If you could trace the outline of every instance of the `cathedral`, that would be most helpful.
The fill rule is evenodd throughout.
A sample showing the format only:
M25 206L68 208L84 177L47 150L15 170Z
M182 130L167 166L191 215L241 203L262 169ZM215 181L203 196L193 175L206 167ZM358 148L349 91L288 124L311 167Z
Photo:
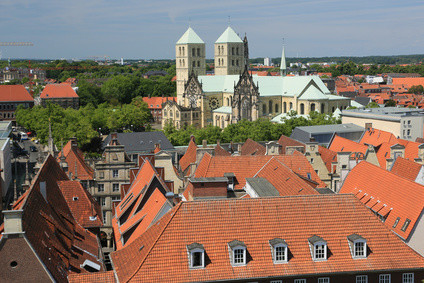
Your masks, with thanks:
M242 40L233 29L229 26L214 43L214 59L215 75L206 75L205 46L204 42L190 26L176 43L176 51L177 101L168 101L163 105L162 120L162 126L170 122L178 129L191 125L202 127L213 125L223 128L244 119L252 121L262 118L270 119L293 110L302 115L306 115L313 110L322 113L333 113L337 108L346 109L349 105L350 99L330 94L329 90L318 76L286 76L286 70L285 55L283 47L280 71L280 76L258 76L249 74L249 60L248 41L246 36Z

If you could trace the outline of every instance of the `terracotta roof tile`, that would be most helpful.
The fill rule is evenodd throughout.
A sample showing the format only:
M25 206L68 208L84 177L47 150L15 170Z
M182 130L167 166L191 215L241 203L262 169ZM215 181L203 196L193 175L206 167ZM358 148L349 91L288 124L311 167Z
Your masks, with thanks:
M284 135L282 135L278 141L278 143L282 146L281 150L281 154L286 154L286 147L289 146L299 146L304 148L305 150L305 144L302 143L296 140L290 138Z
M338 152L359 152L365 154L368 148L368 146L347 139L339 136L335 135L329 147L329 149L337 153Z
M377 199L386 205L388 214L387 219L384 223L388 228L392 230L402 238L406 240L414 228L417 221L424 208L424 203L416 200L419 199L424 199L424 186L401 177L391 172L369 163L364 160L354 167L347 177L339 193L352 193L356 195L362 192L368 195L360 199L364 204L372 198ZM406 219L410 219L411 222L405 231L401 229ZM393 225L397 217L401 217L398 225L393 229Z
M84 158L83 153L76 145L72 146L73 141L68 141L68 143L64 146L62 150L58 155L57 161L60 162L60 158L65 155L65 160L68 166L68 172L72 173L72 179L87 180L94 180L94 170L86 164Z
M103 226L101 211L99 204L97 202L87 190L83 188L79 181L73 181L68 180L64 181L58 181L58 185L70 209L72 214L75 219L82 227L86 228L95 227L99 227Z
M399 176L414 182L422 168L422 165L410 160L401 157L397 157L391 169L391 172Z
M362 137L360 143L363 144L369 144L374 146L378 146L385 142L391 145L398 143L397 139L392 133L372 128L372 129L365 131L365 132Z
M217 144L215 147L214 151L214 155L217 156L229 156L232 154L230 153L223 148L220 144Z
M186 170L189 169L190 165L196 162L197 150L197 145L195 142L194 137L192 137L190 141L187 149L185 154L184 155L179 161L180 166L183 173L185 173L185 175L189 175L191 173L186 171Z
M403 85L408 89L412 87L413 86L421 85L424 86L424 78L422 77L410 77L408 78L394 78L392 79L392 83L395 85Z
M186 282L244 280L258 280L258 278L288 277L347 272L359 274L379 271L424 268L424 259L411 249L392 233L364 206L352 195L322 195L320 196L307 196L264 198L251 198L224 200L182 202L169 212L164 217L128 246L111 254L117 277L120 282ZM227 244L235 239L245 243L250 259L245 266L232 267ZM193 243L201 243L209 260L204 269L189 269L187 246ZM326 261L316 262L312 260L308 240L312 235L318 235L326 241L331 255ZM273 264L269 241L275 238L281 238L287 243L291 256L287 264ZM366 239L367 245L372 252L368 254L366 259L352 259L347 237L355 233Z
M162 109L162 104L169 100L177 102L177 97L143 97L143 101L147 103L149 109Z
M78 98L78 96L76 93L69 84L48 84L43 90L41 94L40 93L40 98L44 99L53 98Z
M337 162L337 152L335 152L329 149L320 146L319 145L318 150L323 161L329 173L333 173L334 170L332 168L332 162Z
M69 283L114 283L116 282L115 278L114 273L113 271L108 271L106 272L86 273L73 273L69 274L68 279Z
M242 146L241 149L241 155L265 155L266 152L266 148L262 145L255 141L249 138L248 138Z
M0 101L3 102L7 101L14 102L14 101L19 102L24 101L33 102L34 100L30 94L25 88L23 85L0 85Z

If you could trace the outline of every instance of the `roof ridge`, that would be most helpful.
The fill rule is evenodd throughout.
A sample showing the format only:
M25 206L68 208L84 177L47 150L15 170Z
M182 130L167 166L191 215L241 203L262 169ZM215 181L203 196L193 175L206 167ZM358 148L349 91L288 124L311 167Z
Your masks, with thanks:
M128 282L134 277L145 261L155 246L157 242L168 226L171 221L175 216L183 204L187 202L180 202L181 203L177 204L176 209L168 220L166 224L158 235L154 241L154 242L146 254L146 255L135 270L133 274L128 278L126 282ZM172 213L172 209L171 211L168 213Z

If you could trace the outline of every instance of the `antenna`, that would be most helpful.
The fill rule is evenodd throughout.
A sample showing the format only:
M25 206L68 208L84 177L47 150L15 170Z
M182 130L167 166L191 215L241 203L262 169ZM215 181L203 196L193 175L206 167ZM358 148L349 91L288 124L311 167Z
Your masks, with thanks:
M231 24L231 16L228 16L228 26L232 25Z

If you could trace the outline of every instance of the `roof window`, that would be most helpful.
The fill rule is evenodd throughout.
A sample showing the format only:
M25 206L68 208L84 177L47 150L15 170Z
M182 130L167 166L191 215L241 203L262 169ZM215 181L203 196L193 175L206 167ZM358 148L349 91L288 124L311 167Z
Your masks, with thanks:
M327 242L322 239L321 237L314 235L308 239L309 242L313 260L316 261L320 261L327 260Z
M272 256L274 264L285 263L289 262L288 261L288 247L285 241L284 240L279 238L276 238L269 241L270 247L271 245Z
M402 231L406 231L406 230L408 227L411 221L410 219L406 219L401 229Z
M230 260L232 265L235 266L243 266L247 264L247 259L246 261L247 255L246 256L247 252L246 246L243 242L236 240L234 240L228 243L228 244L230 255Z
M203 245L202 245L198 243L193 243L189 245L187 245L187 248L189 256L189 264L190 268L195 269L204 268L205 266L205 251Z
M366 239L357 234L352 234L347 237L351 253L353 258L357 259L358 258L366 258L367 256L367 246Z
M79 198L74 196L73 199L73 201L77 201Z
M393 225L393 229L394 227L395 229L398 224L400 220L400 217L397 217Z

